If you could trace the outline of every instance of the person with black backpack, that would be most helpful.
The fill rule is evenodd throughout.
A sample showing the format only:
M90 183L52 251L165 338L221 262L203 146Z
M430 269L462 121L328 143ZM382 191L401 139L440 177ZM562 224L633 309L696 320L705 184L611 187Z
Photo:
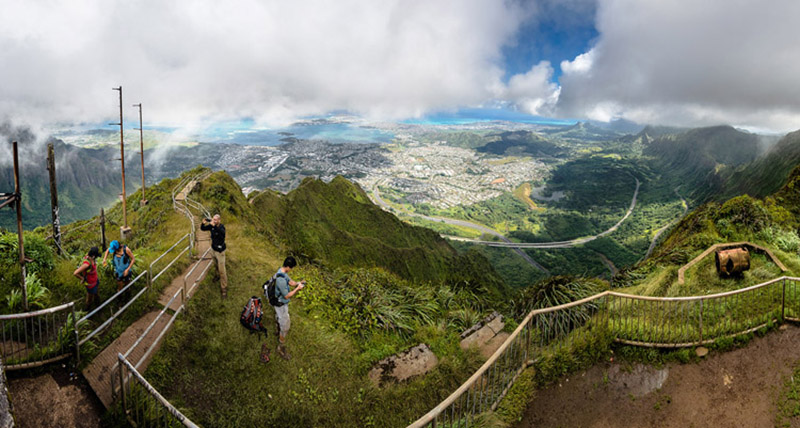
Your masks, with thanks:
M116 240L112 240L109 247L103 258L103 266L107 266L107 257L112 254L112 264L114 268L114 274L118 287L117 291L119 291L130 282L132 269L135 262L135 257L130 248L121 244Z
M296 260L292 256L288 256L284 261L282 266L271 279L264 284L264 290L269 301L275 312L276 327L278 339L277 351L280 356L288 361L291 357L286 347L286 338L288 334L290 326L290 319L288 309L288 304L298 291L304 288L306 281L297 282L293 281L288 275L297 264ZM291 290L290 287L296 287Z

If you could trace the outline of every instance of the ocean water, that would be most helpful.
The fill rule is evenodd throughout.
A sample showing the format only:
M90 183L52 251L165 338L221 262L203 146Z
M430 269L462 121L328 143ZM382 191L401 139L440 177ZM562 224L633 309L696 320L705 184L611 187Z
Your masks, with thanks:
M541 125L570 126L575 124L579 121L572 119L557 119L531 115L524 113L512 110L500 108L470 108L449 112L442 112L434 113L415 119L406 120L402 122L408 124L431 125L462 125L474 123L500 121L509 122Z
M384 130L348 123L337 123L323 122L316 123L300 122L284 128L266 129L253 129L245 123L238 125L225 125L217 127L201 136L203 140L210 142L218 142L248 145L259 145L274 146L284 143L286 138L292 138L312 140L324 140L334 143L389 143L394 137L394 133Z

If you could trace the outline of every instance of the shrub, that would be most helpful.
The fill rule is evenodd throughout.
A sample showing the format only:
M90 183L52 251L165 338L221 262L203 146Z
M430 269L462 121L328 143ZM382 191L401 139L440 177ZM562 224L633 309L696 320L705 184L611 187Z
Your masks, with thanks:
M29 310L36 309L41 309L47 307L49 294L49 290L43 286L41 281L37 274L33 272L26 275L26 284ZM23 310L23 297L20 289L15 289L6 297L8 309L12 312Z
M47 271L52 270L55 264L53 251L47 244L44 239L37 235L29 234L24 234L24 244L25 256L33 261L26 264L28 272L41 273ZM7 266L15 264L19 262L18 247L18 235L13 233L0 234L0 265Z
M758 232L767 226L770 222L769 212L766 209L761 201L752 198L746 195L743 195L729 200L722 205L716 214L715 220L719 226L720 220L727 219L731 225L743 227L753 232Z

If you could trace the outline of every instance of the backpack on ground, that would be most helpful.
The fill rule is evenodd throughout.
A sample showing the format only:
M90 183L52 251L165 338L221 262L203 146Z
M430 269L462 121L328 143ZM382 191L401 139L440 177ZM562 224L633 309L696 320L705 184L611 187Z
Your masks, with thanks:
M274 307L279 307L284 305L285 303L279 301L276 286L277 278L280 274L276 273L267 282L263 284L263 288L266 296L270 304Z
M262 317L263 315L261 299L255 296L252 296L244 307L240 315L240 322L244 327L252 332L263 332L266 334L267 330L261 323Z

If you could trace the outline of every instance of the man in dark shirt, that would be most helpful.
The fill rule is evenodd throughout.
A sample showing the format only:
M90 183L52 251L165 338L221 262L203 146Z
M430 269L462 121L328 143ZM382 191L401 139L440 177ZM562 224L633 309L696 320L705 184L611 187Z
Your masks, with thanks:
M210 231L211 239L211 253L215 262L220 280L221 293L223 298L227 298L227 279L225 263L226 260L225 255L226 246L225 241L225 227L221 223L220 215L216 213L211 220L203 219L201 226L201 230Z

